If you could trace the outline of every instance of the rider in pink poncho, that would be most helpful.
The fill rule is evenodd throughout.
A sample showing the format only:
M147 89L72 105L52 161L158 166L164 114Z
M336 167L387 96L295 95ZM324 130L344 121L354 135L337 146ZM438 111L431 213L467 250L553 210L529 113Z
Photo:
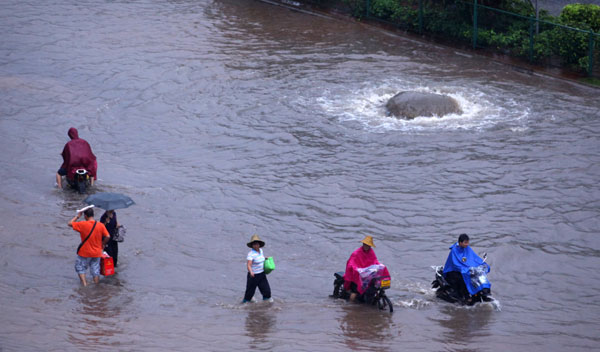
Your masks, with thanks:
M373 240L372 236L366 236L361 242L363 245L352 253L346 265L346 268L344 276L344 288L348 291L355 288L357 292L352 292L350 298L353 301L356 297L357 293L362 295L365 292L368 282L363 283L362 280L359 269L363 269L375 264L381 264L378 260L372 247L374 248ZM379 276L385 276L389 277L389 270L384 266L377 274Z

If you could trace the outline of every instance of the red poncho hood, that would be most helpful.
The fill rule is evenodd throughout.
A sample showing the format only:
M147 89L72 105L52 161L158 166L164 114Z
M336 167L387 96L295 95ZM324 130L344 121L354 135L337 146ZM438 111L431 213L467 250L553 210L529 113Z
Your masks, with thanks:
M64 168L67 172L67 178L72 180L77 169L82 168L86 169L90 175L96 179L97 177L97 165L96 156L94 155L88 142L83 139L79 138L77 128L71 127L68 131L68 136L72 139L64 147L62 152L63 162L61 168Z
M78 136L78 132L76 128L72 127L68 130L68 136L69 136L71 140L80 138Z

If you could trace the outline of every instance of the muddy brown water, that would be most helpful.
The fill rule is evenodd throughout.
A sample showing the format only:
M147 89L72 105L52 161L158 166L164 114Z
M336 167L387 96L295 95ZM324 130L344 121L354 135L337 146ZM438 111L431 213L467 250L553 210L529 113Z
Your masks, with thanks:
M396 350L451 351L580 351L598 349L600 258L599 224L600 108L599 91L550 78L524 74L486 59L444 47L402 38L355 24L304 14L250 0L196 1L24 1L4 0L0 5L0 263L0 351L75 351L107 349L129 351L268 350L285 351ZM53 188L53 178L71 125L90 142L99 160L99 181L95 191L128 193L138 205L118 212L119 220L128 226L128 237L120 247L118 275L81 289L72 265L79 237L65 225L85 196ZM470 234L473 249L489 254L490 278L498 304L461 308L437 301L430 287L434 266L443 264L449 247L461 231ZM392 286L388 293L397 309L391 314L329 298L333 278L366 233L374 236L378 258L392 271ZM460 102L464 115L401 122L385 115L384 101L402 89L450 94ZM254 232L266 240L265 254L275 256L277 269L269 277L276 302L240 305L245 284L245 243Z

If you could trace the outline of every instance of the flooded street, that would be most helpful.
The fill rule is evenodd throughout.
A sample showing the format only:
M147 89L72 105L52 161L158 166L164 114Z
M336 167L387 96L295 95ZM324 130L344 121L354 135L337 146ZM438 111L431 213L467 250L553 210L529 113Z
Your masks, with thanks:
M600 319L600 184L600 91L556 79L520 73L511 68L468 53L399 37L358 24L309 15L251 0L5 1L0 2L0 263L0 351L97 351L104 348L128 351L230 351L234 350L319 351L586 351L598 348ZM127 239L120 245L118 274L82 288L73 267L79 235L66 225L86 196L55 188L54 178L71 125L90 143L97 157L99 182L91 192L116 192L130 195L138 205L117 211L120 222L128 227ZM430 286L436 265L444 265L449 248L463 231L469 234L474 251L487 252L493 293L499 304L462 308L438 301ZM331 298L333 273L343 271L347 259L365 235L373 235L379 260L388 266L393 280L387 293L396 307L393 314ZM402 121L385 115L385 101L401 90L446 93L458 100L464 114ZM265 254L274 257L277 267L269 278L275 302L240 305L245 289L247 242L254 232L266 241Z

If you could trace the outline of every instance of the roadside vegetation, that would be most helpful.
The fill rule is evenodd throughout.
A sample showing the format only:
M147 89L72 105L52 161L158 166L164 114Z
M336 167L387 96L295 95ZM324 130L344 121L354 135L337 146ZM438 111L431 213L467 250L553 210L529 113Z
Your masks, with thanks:
M592 4L572 4L565 6L559 16L552 16L542 9L537 16L533 2L521 0L477 0L477 17L474 17L474 1L450 0L315 0L321 4L339 3L345 5L355 17L373 19L385 22L406 30L470 44L477 48L485 48L501 54L518 57L539 65L562 67L592 76L600 77L600 6Z

